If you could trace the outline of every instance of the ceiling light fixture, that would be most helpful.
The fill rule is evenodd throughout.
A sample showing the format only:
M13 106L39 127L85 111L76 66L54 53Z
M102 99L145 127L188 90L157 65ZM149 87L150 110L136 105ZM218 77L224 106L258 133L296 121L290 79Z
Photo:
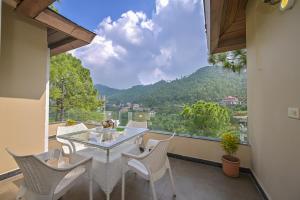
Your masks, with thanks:
M294 6L295 2L295 0L281 0L280 5L280 10L283 11L290 9Z
M280 2L280 0L263 0L264 3L268 3L269 4L274 5Z
M264 4L265 3L267 4L274 5L279 4L280 9L281 11L285 11L292 8L294 6L295 2L295 0L262 0Z

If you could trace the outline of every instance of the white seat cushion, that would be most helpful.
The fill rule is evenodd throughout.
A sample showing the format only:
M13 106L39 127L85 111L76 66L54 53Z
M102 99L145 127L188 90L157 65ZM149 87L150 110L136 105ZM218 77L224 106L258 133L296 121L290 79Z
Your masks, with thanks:
M149 177L149 174L146 168L143 163L142 163L139 161L135 159L130 159L132 160L128 161L128 166L134 171L146 179L150 178Z

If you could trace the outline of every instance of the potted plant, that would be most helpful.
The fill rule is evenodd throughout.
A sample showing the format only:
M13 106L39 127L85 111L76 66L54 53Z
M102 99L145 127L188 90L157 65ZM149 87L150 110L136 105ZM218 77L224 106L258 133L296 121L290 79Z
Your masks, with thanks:
M221 145L224 150L226 153L226 155L223 155L222 158L222 164L223 172L228 176L233 177L237 177L239 176L240 160L240 159L233 155L237 152L237 151L239 147L239 139L234 133L230 132L226 132L221 135Z
M72 126L77 124L77 122L76 121L71 119L67 119L66 124L66 126Z

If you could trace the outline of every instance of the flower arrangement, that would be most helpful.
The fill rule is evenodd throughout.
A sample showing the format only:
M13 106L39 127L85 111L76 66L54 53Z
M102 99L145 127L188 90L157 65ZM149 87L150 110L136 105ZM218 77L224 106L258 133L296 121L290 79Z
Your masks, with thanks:
M111 120L105 120L107 121L103 121L102 124L103 128L114 128L114 122Z
M66 121L66 126L70 126L78 124L77 123L75 120L69 119Z

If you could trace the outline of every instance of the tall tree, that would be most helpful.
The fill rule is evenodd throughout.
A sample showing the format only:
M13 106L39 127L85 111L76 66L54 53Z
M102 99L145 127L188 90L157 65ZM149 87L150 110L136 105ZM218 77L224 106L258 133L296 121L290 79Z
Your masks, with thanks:
M86 111L90 111L95 110L101 106L101 102L98 97L100 96L97 91L94 87L92 80L90 76L90 71L82 66L81 61L69 54L60 54L51 58L50 77L50 103L56 105L56 120L60 121L64 120L65 111L72 108L80 109Z
M195 130L199 130L209 134L218 131L222 131L229 127L230 123L230 116L228 110L225 108L216 103L211 102L199 101L190 106L186 105L183 110L182 115L187 121L187 129L190 129L191 131Z
M211 54L208 59L208 62L213 65L218 65L230 70L234 72L239 72L243 69L246 69L247 62L246 53L247 53L246 49L242 49L240 50L236 50L223 53Z

